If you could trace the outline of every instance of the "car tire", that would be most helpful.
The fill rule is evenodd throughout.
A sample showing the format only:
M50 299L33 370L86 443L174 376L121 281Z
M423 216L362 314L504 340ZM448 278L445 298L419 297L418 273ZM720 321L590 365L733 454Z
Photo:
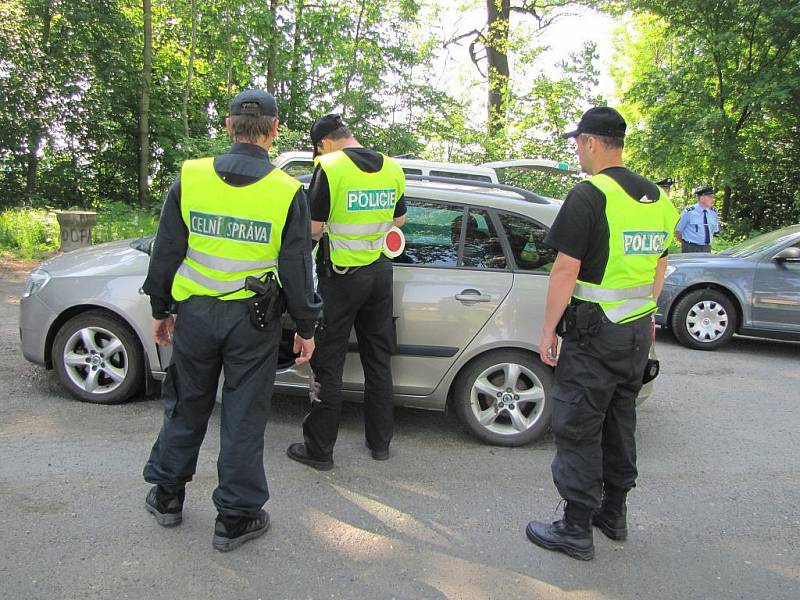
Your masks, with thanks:
M99 404L117 404L123 402L140 390L144 379L144 368L142 352L138 338L126 323L106 311L92 310L73 317L62 326L55 337L52 350L53 366L62 385L76 398L82 401Z
M454 409L465 428L483 442L494 445L511 447L525 445L541 438L549 429L552 410L551 392L554 372L531 353L521 350L509 349L487 353L471 363L459 376L454 386L453 401Z
M734 303L726 294L713 289L708 288L693 291L680 298L672 312L670 326L677 340L683 345L693 349L704 350L714 350L728 342L735 332L737 327L737 313Z

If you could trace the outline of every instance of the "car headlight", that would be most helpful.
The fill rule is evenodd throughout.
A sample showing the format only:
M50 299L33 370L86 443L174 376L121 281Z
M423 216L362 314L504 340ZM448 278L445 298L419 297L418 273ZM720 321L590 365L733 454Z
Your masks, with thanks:
M23 299L38 292L43 287L44 287L51 278L50 274L43 269L37 268L30 273L25 285L22 297Z
M675 266L670 266L668 265L665 271L665 279L668 278L671 274L675 272L676 268Z

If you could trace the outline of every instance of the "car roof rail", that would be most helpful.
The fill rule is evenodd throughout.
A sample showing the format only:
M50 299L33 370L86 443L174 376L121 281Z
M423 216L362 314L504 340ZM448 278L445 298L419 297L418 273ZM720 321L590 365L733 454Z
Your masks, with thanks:
M444 176L418 175L405 175L406 181L426 181L470 186L490 190L497 190L515 193L525 200L537 204L549 205L553 203L544 197L525 189L510 185L463 178ZM302 183L309 183L312 175L308 174L296 178Z
M420 175L406 175L406 181L427 181L439 183L448 183L480 188L490 190L497 190L515 193L520 196L525 200L533 203L548 205L552 203L544 197L525 189L510 185L498 183L482 181L466 178L444 176Z

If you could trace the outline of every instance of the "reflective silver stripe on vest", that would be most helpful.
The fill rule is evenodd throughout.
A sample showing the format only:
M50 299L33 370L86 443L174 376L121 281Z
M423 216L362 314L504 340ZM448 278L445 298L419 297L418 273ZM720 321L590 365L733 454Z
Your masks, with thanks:
M616 323L628 316L635 314L653 301L652 297L645 299L641 299L629 300L618 306L611 308L602 308L608 319Z
M277 260L268 260L254 261L233 259L214 256L191 248L189 248L186 255L190 259L200 264L205 267L219 271L228 272L240 272L260 270L266 270L277 265Z
M244 279L240 279L232 281L220 281L206 276L184 262L176 273L206 288L219 292L233 292L244 288Z
M597 302L612 302L626 300L634 300L652 297L653 292L653 284L643 285L627 288L608 289L593 287L581 284L576 284L573 295L582 299Z
M393 225L392 222L368 223L359 224L331 223L329 222L327 226L330 233L336 235L363 235L385 233L389 231Z
M383 247L383 238L374 241L364 240L355 240L332 238L330 240L332 250L381 250Z

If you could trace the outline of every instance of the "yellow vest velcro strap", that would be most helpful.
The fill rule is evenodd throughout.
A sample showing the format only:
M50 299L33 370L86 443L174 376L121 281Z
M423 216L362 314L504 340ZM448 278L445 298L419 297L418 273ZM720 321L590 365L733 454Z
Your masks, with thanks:
M231 292L243 289L244 285L244 279L228 281L224 281L211 278L204 275L186 263L184 262L177 271L177 275L184 277L208 289L222 293Z
M385 233L389 231L393 224L389 222L355 224L345 223L334 223L328 222L328 229L331 234L338 235L367 235L372 234Z
M381 250L383 247L383 238L374 241L362 240L338 239L330 238L331 250Z
M575 287L573 295L582 299L597 302L612 302L625 300L648 299L652 299L653 289L653 285L649 284L625 288L604 288L589 286L578 283Z
M277 261L273 260L242 260L220 257L205 253L189 247L186 257L194 261L207 268L225 272L239 272L259 270L265 270L277 266Z
M616 323L625 322L625 318L630 316L639 317L638 312L652 304L652 298L648 299L642 299L630 300L612 308L605 308L603 309L608 319Z

